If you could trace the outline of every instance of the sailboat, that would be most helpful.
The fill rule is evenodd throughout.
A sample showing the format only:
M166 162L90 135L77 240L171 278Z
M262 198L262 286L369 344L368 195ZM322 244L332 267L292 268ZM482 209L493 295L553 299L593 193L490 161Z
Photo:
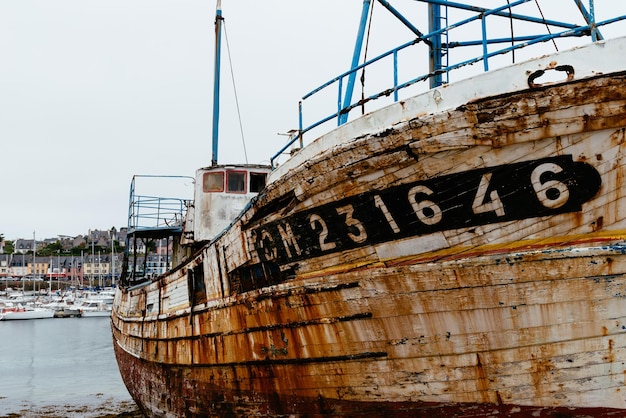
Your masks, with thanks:
M603 39L602 30L609 25L624 28L624 15L597 22L593 2L572 1L572 8L582 14L582 23L548 20L523 8L527 0L489 2L490 9L473 3L427 0L412 2L431 17L427 31L415 24L390 1L364 1L351 68L303 97L298 130L267 167L212 164L195 172L194 199L142 196L133 177L129 202L128 253L112 310L114 349L124 383L143 412L150 417L263 416L427 416L431 417L506 416L618 416L626 414L626 200L624 182L626 175L626 38ZM390 51L359 63L372 5L382 6L413 38ZM540 45L558 38L585 36L589 44L495 68L489 63L504 54ZM393 62L392 84L380 92L352 99L356 74L382 60ZM170 270L153 278L142 274L145 256L137 251L138 243L163 238L171 242ZM331 87L340 93L327 117L308 125L302 116L308 97ZM397 56L414 48L426 52L430 70L401 80ZM532 25L539 33L489 38L486 28L495 18ZM454 47L479 45L479 54L452 61ZM472 65L484 67L485 72L452 82L448 78ZM357 111L387 97L394 102L356 116ZM309 142L307 135L333 121L336 125ZM219 37L222 13L218 0L216 64L219 68ZM423 89L404 98L403 92L420 85Z
M0 320L17 320L40 319L44 319L53 318L55 312L54 310L39 306L34 306L31 304L13 303L15 302L5 301L0 306Z

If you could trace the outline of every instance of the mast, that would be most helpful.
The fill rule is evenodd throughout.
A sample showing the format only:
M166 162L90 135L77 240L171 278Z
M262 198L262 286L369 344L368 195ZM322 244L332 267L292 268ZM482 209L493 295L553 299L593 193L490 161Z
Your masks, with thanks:
M50 259L50 269L49 282L49 286L48 295L51 296L52 292L52 283L53 265L53 260L51 256Z
M430 77L430 87L433 88L443 85L442 73L434 73L442 68L442 54L441 33L438 33L432 40L432 44L430 45L429 70L431 74L436 74L432 77ZM440 4L434 3L428 3L429 29L430 33L441 31L441 8Z
M221 53L221 29L223 21L221 6L221 0L217 0L215 24L215 47L214 80L213 116L212 139L212 158L211 163L213 166L217 164L218 150L218 139L219 117L220 81L220 69L221 65L220 61Z
M351 72L348 79L348 84L346 88L346 92L342 109L347 108L351 104L356 75L355 67L357 69L361 52L370 6L371 0L363 0L363 6L359 28L351 65ZM338 124L341 125L345 123L348 118L348 114L344 113L338 117Z
M89 284L90 290L93 286L94 281L95 283L95 273L94 275L95 268L94 264L95 260L94 242L94 238L90 230L90 235L92 238L92 250L91 263L90 280Z
M114 286L115 284L115 278L114 274L115 272L114 245L114 237L112 232L111 235L111 257L110 270L111 276L111 285Z
M35 231L33 231L33 276L34 278L38 278L39 277L35 275L35 272L38 272L36 268L36 244Z

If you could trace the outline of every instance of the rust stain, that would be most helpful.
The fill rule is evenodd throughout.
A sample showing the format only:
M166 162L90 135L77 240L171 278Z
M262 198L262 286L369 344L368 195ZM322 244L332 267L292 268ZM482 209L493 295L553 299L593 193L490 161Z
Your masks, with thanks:
M610 363L616 362L615 361L615 354L613 348L614 344L614 340L613 339L609 339L608 342L608 352L606 357L605 358L606 361Z
M604 325L626 315L617 295L626 279L624 214L617 203L624 176L620 153L609 146L624 143L624 123L626 94L623 75L606 80L599 77L549 91L545 86L530 91L477 101L440 115L422 115L392 128L336 147L323 158L313 159L270 186L247 213L214 242L187 255L208 289L199 288L187 269L180 269L138 289L120 291L112 320L115 352L130 393L148 415L170 410L181 416L253 416L324 415L333 416L558 416L610 416L626 405L618 396L600 401L583 396L586 388L603 394L615 392L604 386L604 362L610 361L612 374L624 370L621 357L626 341L620 332ZM572 156L602 170L602 191L574 213L558 213L504 222L500 221L438 231L445 245L424 251L422 237L413 241L393 240L394 247L388 242L371 243L364 240L349 248L296 260L261 260L263 248L254 248L244 230L341 199L397 184L401 185L481 167L492 167L502 159L511 162L523 159L531 152ZM358 209L326 227L350 231L345 241L358 236ZM285 236L283 246L292 245L293 254L308 249L296 234ZM618 128L618 132L601 132L591 147L582 146L588 131ZM391 227L397 213L387 209L376 225ZM425 200L436 198L427 196L413 204L415 214L426 215ZM497 202L497 196L483 199L479 209ZM599 97L587 107L580 104L581 97ZM211 288L225 297L197 295ZM205 257L219 261L210 269Z
M480 353L476 353L476 370L477 388L483 402L487 403L492 402L489 395L490 387L486 371L482 364Z

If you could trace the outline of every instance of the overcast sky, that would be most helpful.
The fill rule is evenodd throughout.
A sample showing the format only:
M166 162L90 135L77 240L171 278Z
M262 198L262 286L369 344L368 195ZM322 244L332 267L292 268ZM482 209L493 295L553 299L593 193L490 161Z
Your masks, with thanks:
M0 231L7 239L32 238L34 231L38 239L85 234L88 230L126 227L129 186L133 174L194 175L196 169L210 164L215 0L0 0L0 162L3 173L0 192ZM249 164L266 162L287 140L279 134L298 127L297 102L303 94L348 68L362 4L361 0L222 0ZM234 101L227 51L224 45L219 163L244 162L241 134ZM370 44L373 50L392 41L407 41L412 37L408 31L391 26L378 4L372 31L384 41ZM596 0L596 11L601 19L615 10L626 14L626 2L615 0ZM554 18L563 19L565 8L572 8L573 0L543 0L544 13L556 9ZM626 35L626 22L606 32L610 37ZM398 7L405 11L417 7L413 0L400 0Z

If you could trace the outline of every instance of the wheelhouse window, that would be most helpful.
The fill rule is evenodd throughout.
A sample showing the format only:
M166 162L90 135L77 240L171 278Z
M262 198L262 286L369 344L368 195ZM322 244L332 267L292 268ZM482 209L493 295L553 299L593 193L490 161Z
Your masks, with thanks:
M226 191L230 193L246 193L246 171L227 171L227 187Z
M222 192L242 194L249 193L258 193L265 188L267 177L267 173L259 172L249 172L245 170L227 170L225 171L216 171L206 172L203 174L202 183L203 192L208 193Z
M250 192L254 193L258 193L259 192L265 187L266 183L267 174L265 173L255 173L251 172L250 175Z
M203 178L203 192L224 192L224 172L207 172L209 173L204 173Z

